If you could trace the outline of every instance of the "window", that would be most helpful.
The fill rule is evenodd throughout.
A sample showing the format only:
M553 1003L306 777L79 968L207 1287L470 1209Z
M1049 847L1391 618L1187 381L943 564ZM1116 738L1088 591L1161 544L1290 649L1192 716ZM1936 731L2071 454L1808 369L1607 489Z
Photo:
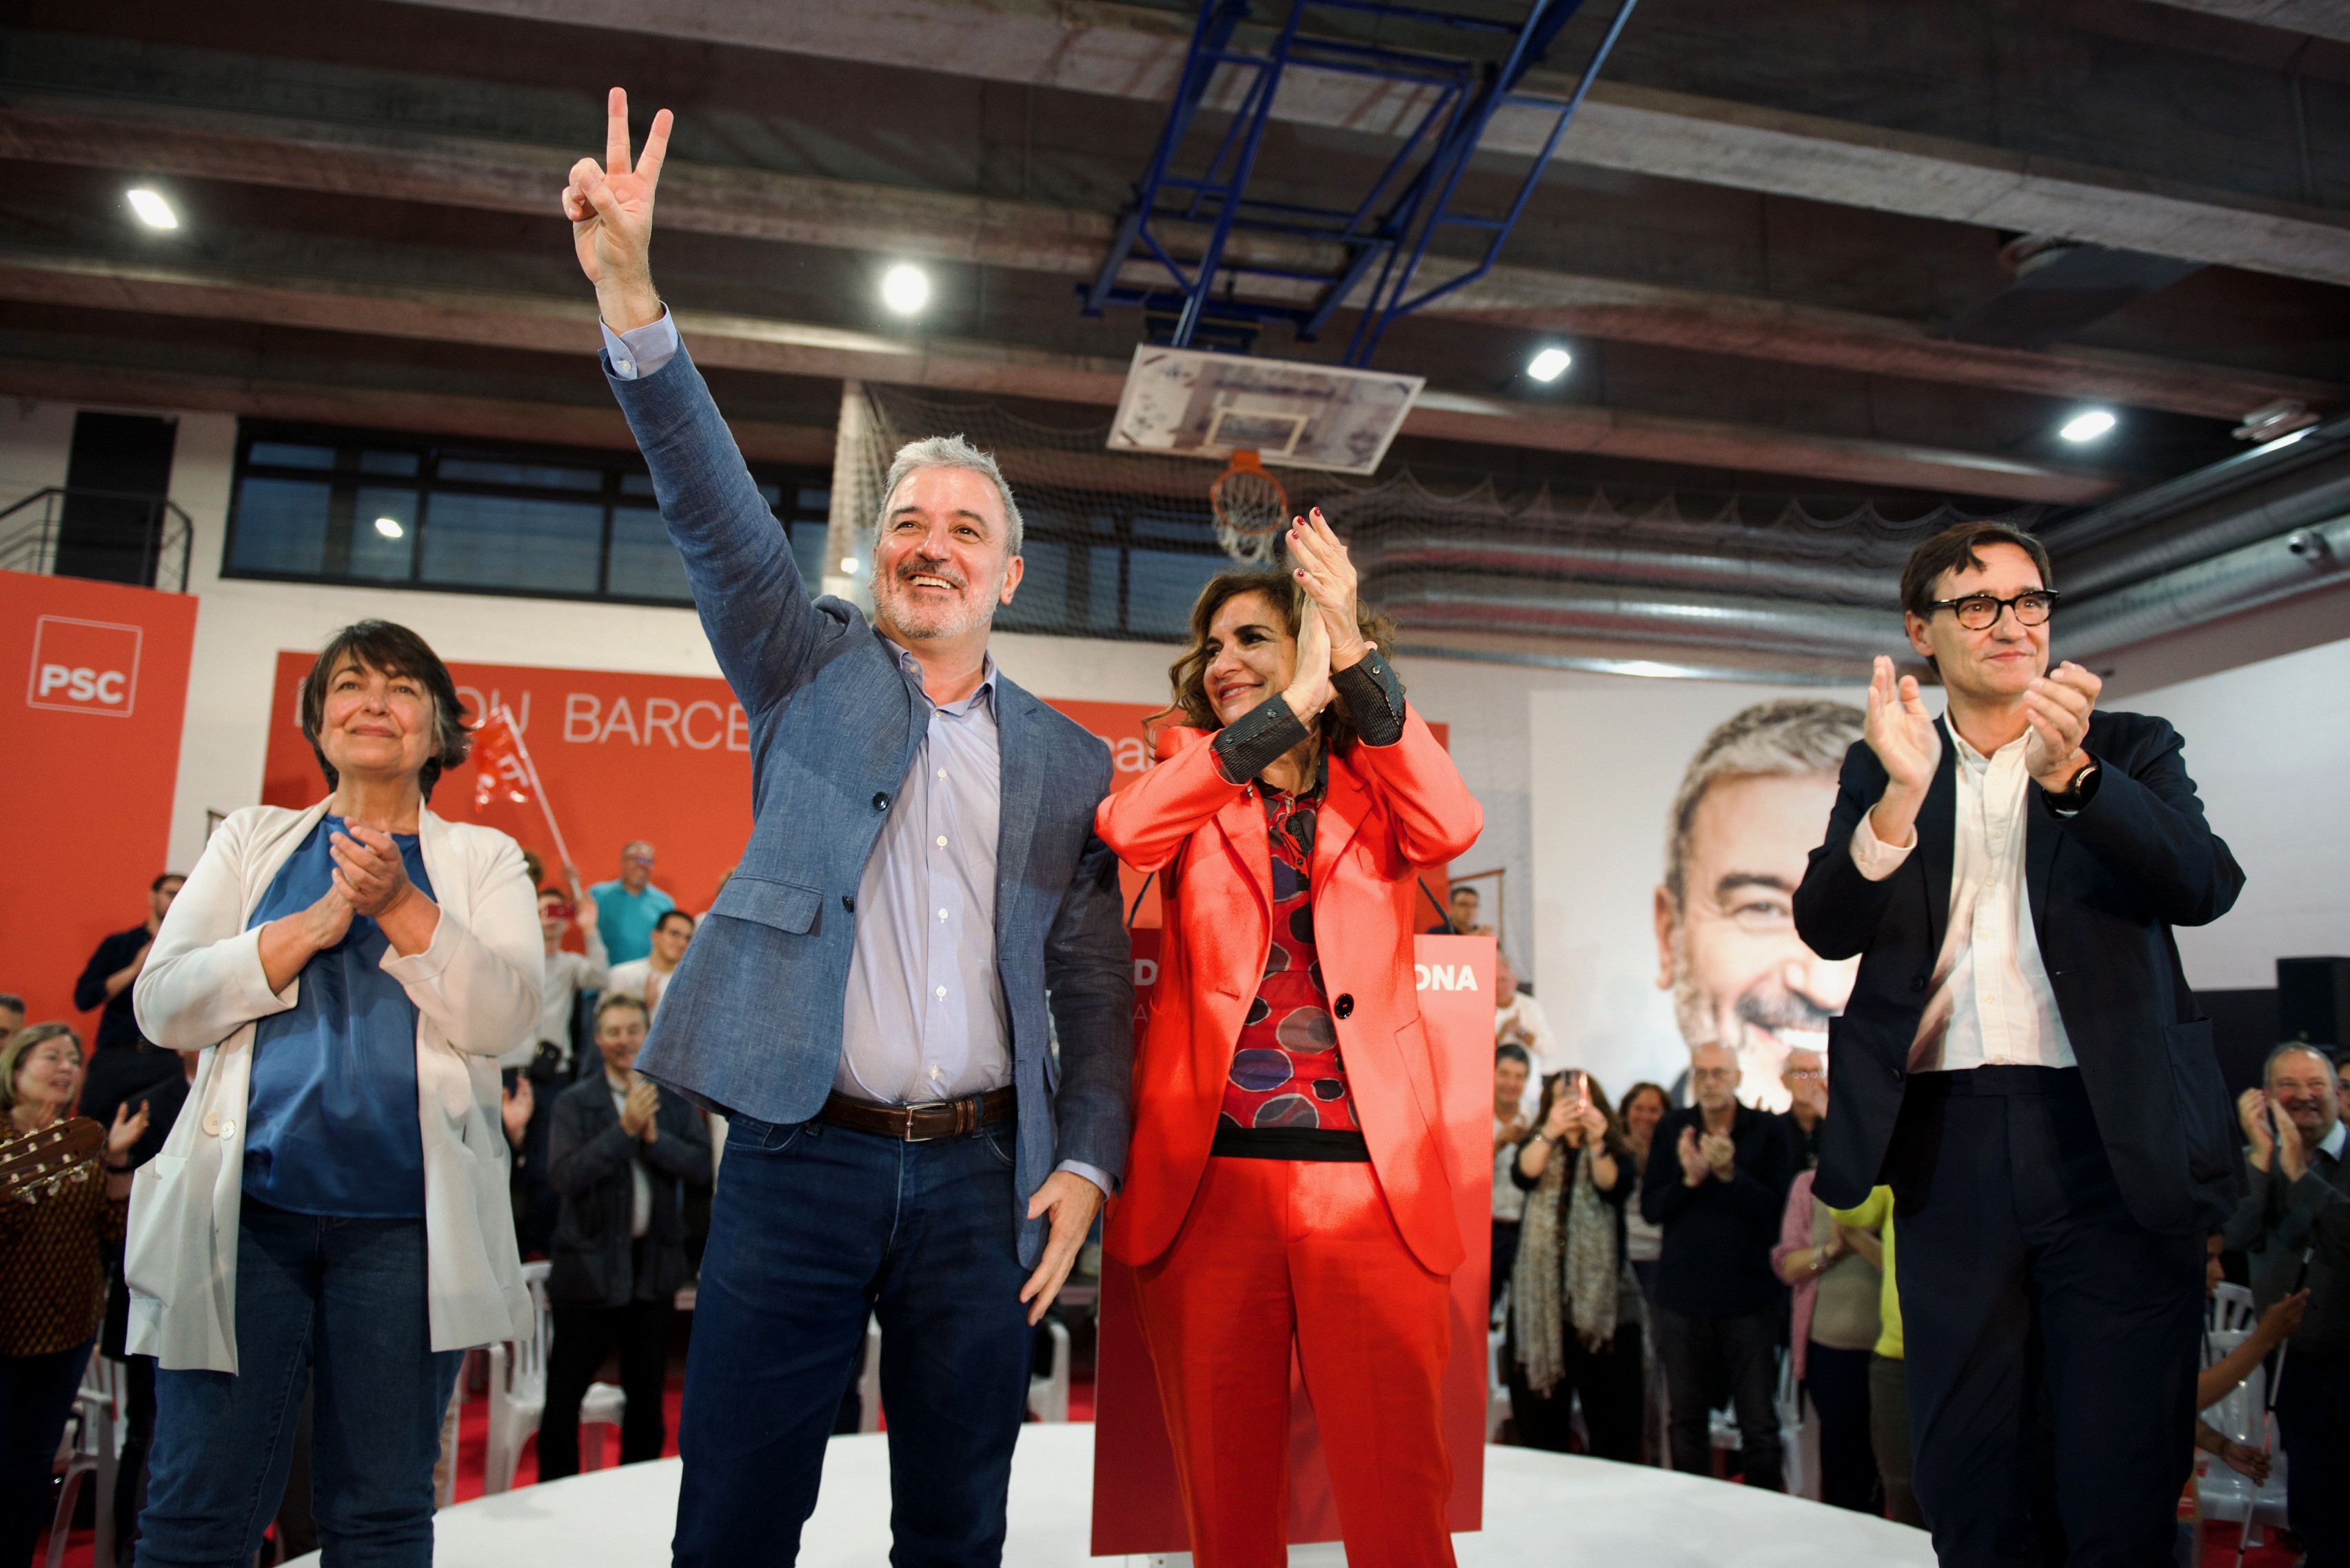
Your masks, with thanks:
M224 576L405 587L440 590L682 605L691 603L681 559L661 524L649 475L636 453L503 445L446 438L247 421L242 428ZM824 561L829 475L763 467L754 472L806 577L816 580Z
M661 523L650 478L638 455L247 420L242 429L224 576L678 606L691 603L682 561ZM1182 639L1200 587L1233 565L1219 549L1207 509L1039 487L1022 499L1026 528L1024 585L994 623L1008 631L1169 641ZM803 578L813 587L837 562L827 559L830 472L759 466L753 476L786 536Z

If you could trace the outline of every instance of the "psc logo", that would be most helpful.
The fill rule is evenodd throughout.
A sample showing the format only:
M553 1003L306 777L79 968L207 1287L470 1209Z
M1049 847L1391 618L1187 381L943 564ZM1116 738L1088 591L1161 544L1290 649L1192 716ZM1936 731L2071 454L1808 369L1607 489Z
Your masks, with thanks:
M143 630L140 626L100 622L55 616L41 616L36 623L26 699L29 707L128 718L133 711Z

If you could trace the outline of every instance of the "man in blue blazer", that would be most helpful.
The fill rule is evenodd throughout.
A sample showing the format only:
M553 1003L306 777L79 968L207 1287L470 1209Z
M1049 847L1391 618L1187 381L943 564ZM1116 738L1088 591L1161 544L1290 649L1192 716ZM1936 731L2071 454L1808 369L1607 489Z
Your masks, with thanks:
M633 170L623 94L612 91L607 162L581 160L563 199L606 327L606 369L645 457L713 651L751 719L754 826L742 857L668 987L639 1069L732 1118L700 1283L681 1427L684 1470L673 1559L692 1568L793 1563L869 1310L879 1315L893 1479L895 1564L995 1564L1001 1558L1011 1454L1024 1411L1034 1324L1055 1296L1122 1168L1128 1136L1132 991L1115 858L1091 830L1111 769L1105 745L999 674L987 649L993 615L1021 582L1021 516L994 462L955 437L910 444L891 467L872 551L873 624L839 598L810 599L790 551L651 286L648 260L654 190L671 125L662 110Z
M1960 524L1918 546L1902 578L1906 628L1945 686L1945 716L1928 714L1915 680L1877 659L1863 739L1847 753L1831 819L1793 904L1799 935L1823 959L1861 958L1855 992L1830 1033L1832 1111L1824 1123L1815 1191L1833 1207L1856 1206L1879 1181L1894 1188L1915 1490L1944 1565L2023 1563L2061 1535L2075 1565L2168 1562L2177 1502L2190 1466L2204 1238L2233 1211L2240 1166L2230 1101L2170 933L2226 913L2244 877L2206 820L2171 725L2156 717L2095 711L2099 678L2071 662L2049 670L2050 563L2033 536L1988 523Z

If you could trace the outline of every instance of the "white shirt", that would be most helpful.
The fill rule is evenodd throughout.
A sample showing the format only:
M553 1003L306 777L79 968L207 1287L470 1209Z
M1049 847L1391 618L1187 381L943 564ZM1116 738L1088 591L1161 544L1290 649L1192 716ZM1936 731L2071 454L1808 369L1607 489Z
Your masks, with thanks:
M649 1015L657 1012L667 984L675 971L657 971L651 968L651 960L648 958L611 965L603 991L606 995L629 995L645 1002Z
M631 1150L629 1168L632 1179L632 1193L630 1217L630 1239L641 1239L650 1230L652 1197L649 1178L642 1165L640 1140L632 1140L638 1142L638 1147ZM615 1082L608 1072L606 1081L612 1096L616 1115L625 1115L629 1086L625 1082Z
M1540 1080L1563 1067L1558 1044L1540 1002L1525 992L1513 992L1506 1005L1497 1006L1495 1015L1495 1042L1517 1040L1511 1025L1515 1024L1531 1039L1525 1047L1534 1060L1530 1092L1538 1092Z
M2028 732L1986 758L1969 744L1945 719L1941 727L1957 757L1955 833L1949 919L1932 977L1932 989L1908 1056L1912 1071L1957 1071L1989 1064L2018 1064L2068 1068L2076 1064L2033 929L2025 867L2027 793L2033 786L2024 763ZM1916 845L1890 847L1879 841L1866 814L1851 839L1852 858L1865 878L1882 881L1902 865Z
M588 952L584 955L559 949L545 957L542 982L542 1006L532 1034L498 1060L500 1067L525 1068L532 1063L538 1042L552 1042L561 1049L564 1066L568 1067L571 1054L571 1021L577 994L584 990L600 989L607 982L608 955L598 933L590 929L586 936Z

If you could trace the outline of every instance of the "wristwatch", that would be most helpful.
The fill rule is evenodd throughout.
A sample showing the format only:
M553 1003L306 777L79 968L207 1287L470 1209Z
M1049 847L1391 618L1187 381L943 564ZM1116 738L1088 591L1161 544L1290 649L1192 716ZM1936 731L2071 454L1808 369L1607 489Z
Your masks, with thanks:
M2043 794L2050 809L2058 815L2070 815L2081 810L2094 798L2102 767L2091 758L2073 777L2064 791L2058 792L2049 791L2043 787Z

